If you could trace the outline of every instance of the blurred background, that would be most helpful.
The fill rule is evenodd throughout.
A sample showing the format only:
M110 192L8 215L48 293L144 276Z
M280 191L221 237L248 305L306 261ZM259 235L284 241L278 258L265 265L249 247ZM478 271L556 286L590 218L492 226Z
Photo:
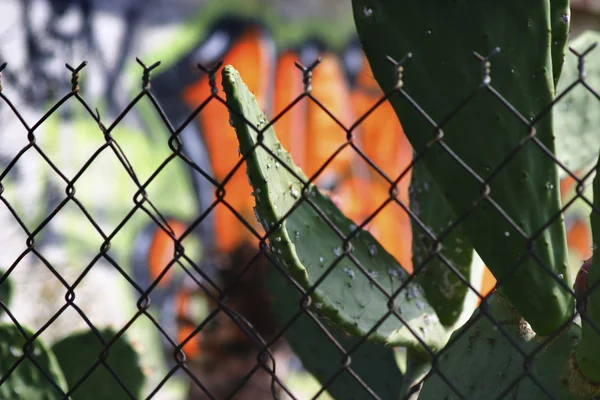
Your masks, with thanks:
M185 373L167 374L173 366L173 347L147 318L135 318L140 291L133 288L126 275L145 290L174 257L173 241L155 223L160 220L177 237L210 205L215 188L198 172L198 167L221 180L237 159L237 152L218 141L228 125L220 109L207 107L194 123L180 132L189 163L176 158L146 187L151 202L146 213L136 208L133 198L139 187L110 151L104 151L87 167L86 163L105 142L97 123L74 97L51 113L34 132L37 144L60 172L72 179L83 167L86 171L78 177L76 197L104 233L104 237L75 204L66 200L66 183L38 151L28 150L12 163L29 142L21 117L31 128L71 89L71 73L64 64L75 68L87 62L80 74L80 95L106 126L120 120L111 133L126 155L139 182L146 182L172 153L167 143L171 133L147 97L121 118L120 114L142 89L142 69L136 57L148 66L162 62L151 74L151 90L171 123L177 128L210 93L207 76L196 65L197 61L209 67L223 57L240 70L271 118L303 91L302 76L292 61L308 65L318 56L324 57L320 75L315 74L314 91L348 125L381 96L368 70L355 37L350 0L0 0L0 63L8 62L2 73L2 92L19 112L17 116L5 102L0 102L0 171L5 171L3 196L26 227L35 233L36 249L44 256L44 260L27 249L27 234L7 207L0 207L0 269L10 271L17 287L11 309L19 322L38 330L64 305L66 289L46 265L50 263L69 284L77 283L76 302L94 325L120 328L133 319L128 334L139 348L148 378L146 394L164 382L154 399L205 399ZM198 284L208 278L183 272L199 269L227 287L249 258L248 247L256 244L236 219L222 207L193 229L183 242L187 259L178 261L181 267L163 278L150 295L156 317L173 340L182 342L203 320L212 307ZM228 345L249 340L226 318L212 323L214 329L195 335L184 348L192 371L223 399L228 396L227 390L256 364L256 348L240 345L238 353L228 353ZM230 300L268 337L276 333L258 266L233 288ZM311 398L320 388L281 339L275 353L281 365L280 373L298 399ZM410 245L389 241L398 235L411 236L407 217L395 213L388 225L375 219L372 230L410 273ZM571 248L575 249L573 265L590 255L591 243L585 208L575 207L567 220ZM367 129L387 134L379 139L394 138L394 161L387 166L396 173L410 162L411 152L399 126L388 126L382 116ZM352 208L357 180L341 181L342 164L318 184L345 197L344 210L360 219L373 210ZM600 1L572 0L572 36L588 28L600 29ZM40 336L49 343L88 325L78 313L68 307ZM294 156L305 170L324 161L304 138L291 144ZM305 133L330 129L333 123L317 111L307 111ZM234 203L235 190L229 198L242 215L253 218L251 204ZM110 249L99 258L99 250L113 231ZM269 398L249 392L234 398ZM269 386L270 380L258 377L255 386ZM484 278L482 290L489 290L494 283ZM234 179L246 180L244 170Z

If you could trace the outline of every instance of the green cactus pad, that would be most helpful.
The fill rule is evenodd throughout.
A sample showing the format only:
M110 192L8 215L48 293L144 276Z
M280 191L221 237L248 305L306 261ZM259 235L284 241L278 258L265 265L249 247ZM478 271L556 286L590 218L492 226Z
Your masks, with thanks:
M145 375L141 368L138 354L129 342L122 336L110 345L107 360L95 366L103 351L104 347L96 334L91 329L72 334L55 343L52 348L64 373L72 394L71 399L87 399L92 400L109 399L114 400L128 399L132 398L104 364L107 364L135 398L141 397L141 390L145 381ZM103 339L107 344L117 334L111 327L98 330ZM94 368L90 375L86 374ZM86 376L85 380L81 381Z
M576 351L576 356L577 362L585 377L595 383L600 387L600 332L596 331L600 324L600 258L595 251L587 279L587 284L589 292L587 302L587 306L585 312L588 319L582 317L582 340ZM596 174L593 181L593 202L595 209L592 209L590 216L592 235L594 243L598 243L600 236L600 215L596 210L600 210L600 158L596 166Z
M351 242L352 252L344 253L342 240L315 208L331 221L344 237L349 236L355 226L341 211L311 183L307 197L316 207L302 199L302 183L263 148L268 148L304 182L308 180L301 170L294 165L288 152L283 149L271 126L264 131L263 145L254 148L258 138L254 126L261 128L268 124L254 97L233 67L227 66L222 70L223 84L230 110L231 121L236 131L242 154L250 153L246 159L247 171L256 199L256 217L265 229L277 228L269 238L270 248L276 259L303 288L310 289L323 275L337 258L342 258L311 295L313 309L340 329L356 336L363 336L388 314L388 297L354 264L349 255L355 258L368 272L371 278L391 294L398 289L407 276L393 257L367 232L360 232ZM426 301L418 284L410 281L395 299L394 306L409 327L391 313L367 340L397 346L406 346L425 351L417 336L432 349L441 349L447 336L434 311ZM297 208L279 224L280 219L296 204ZM237 116L242 114L253 127Z
M343 367L343 354L308 314L303 314L285 331L284 336L294 352L301 360L304 368L310 372L323 386ZM349 366L380 399L400 399L404 380L397 364L393 348L371 342L363 342L357 350L350 355L352 361ZM271 304L280 327L287 326L298 311L301 299L300 292L271 264L267 273L267 285L271 298ZM343 370L326 389L333 398L353 400L372 398L367 389L348 372ZM325 323L326 328L344 349L348 353L358 341L358 339L350 337L329 324Z
M569 36L571 12L570 11L570 0L550 0L551 12L550 17L551 19L552 39L552 55L553 77L555 89L560 78L567 49L567 45Z
M577 172L583 169L586 174L596 161L600 147L600 135L598 135L598 126L600 126L600 102L595 95L579 83L554 105L554 120L556 135L556 145L557 157L571 172ZM594 90L600 90L600 48L596 47L584 57L584 81ZM580 59L574 54L570 52L565 58L562 76L557 87L557 94L560 95L579 79L578 63ZM582 54L591 46L596 43L600 44L600 33L592 31L586 31L570 42L570 47ZM567 172L560 168L559 172L561 177L567 176Z
M68 390L65 378L59 366L53 353L47 349L46 345L38 337L33 345L33 350L30 356L23 359L4 381L0 382L0 399L21 399L44 400L63 399ZM1 323L0 328L0 380L4 378L23 354L23 350L26 340L18 328L11 323ZM34 336L32 332L24 328L25 333L30 337Z
M515 400L545 400L550 398L541 387L545 388L554 398L563 400L590 399L572 393L570 389L572 370L569 361L570 353L580 337L580 328L574 324L564 330L546 346L541 347L543 340L536 337L532 330L519 319L506 299L493 295L488 299L488 311L491 317L498 322L501 328L497 327L478 309L468 323L453 334L446 349L440 354L437 370L427 377L418 400L460 399L483 400L504 398ZM525 375L525 357L533 354L530 365L531 376ZM449 381L460 394L456 393L441 377L440 373ZM503 335L500 329L504 330L508 336Z
M499 283L499 290L506 294L538 334L549 335L571 317L573 302L568 287L571 281L567 263L567 250L565 228L560 216L559 178L556 165L535 142L527 140L530 128L488 90L482 89L443 124L443 143L452 153L433 140L437 132L431 122L401 94L393 95L390 100L415 151L421 154L428 170L440 187L457 216L469 215L461 222L464 233ZM463 1L413 0L353 0L354 17L359 37L375 78L384 92L388 93L398 88L398 79L387 56L399 61L412 54L403 66L402 89L434 121L440 123L487 81L530 122L552 102L554 92L550 36L550 5L548 0L487 2L468 0ZM555 151L551 110L534 125L537 139L551 152ZM474 56L473 51L486 58L499 46L501 53L491 56L490 75L484 75L486 64ZM483 199L484 185L472 173L488 181L490 201ZM530 244L527 238L537 235ZM457 161L457 156L469 169Z
M429 257L434 250L433 241L422 228L421 224L425 225L436 237L441 234L456 220L456 216L448 204L442 192L429 173L423 163L417 162L413 167L411 179L410 194L410 209L419 218L421 225L412 219L413 240L412 251L414 268L418 269ZM426 298L436 311L441 323L445 326L452 326L460 319L466 304L467 295L471 290L440 257L434 257L428 261L418 273L417 278L424 290ZM463 232L461 226L457 226L441 241L442 247L440 253L462 276L466 281L470 281L472 269L483 269L483 265L479 257L474 253L473 248ZM471 282L475 289L479 288L480 277L478 282ZM472 310L467 310L471 314Z

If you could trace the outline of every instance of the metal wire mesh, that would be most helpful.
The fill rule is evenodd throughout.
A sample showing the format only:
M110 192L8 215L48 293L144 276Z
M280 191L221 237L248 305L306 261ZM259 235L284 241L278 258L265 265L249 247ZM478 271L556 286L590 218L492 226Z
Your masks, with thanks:
M151 74L160 64L147 65L138 60L142 70L142 87L140 92L111 124L104 124L99 114L79 95L80 75L86 64L67 68L71 73L71 90L34 123L27 122L0 85L0 98L18 119L27 133L28 144L3 166L0 175L0 201L26 236L26 248L0 278L0 286L29 254L35 255L62 285L66 293L63 306L31 336L24 330L8 304L0 303L4 312L26 339L22 354L14 365L1 373L0 386L21 362L36 362L32 344L68 309L75 310L93 332L99 332L87 314L76 302L78 287L98 260L108 262L128 283L135 294L137 310L128 323L118 327L119 334L108 341L97 334L104 349L95 363L66 394L56 383L56 391L66 398L72 394L77 398L77 388L97 368L107 368L131 398L137 397L106 361L111 356L110 347L139 319L148 319L170 347L169 371L142 398L154 398L174 375L183 373L190 381L193 398L297 398L278 373L278 365L286 351L285 334L301 316L308 316L339 352L339 368L312 398L319 398L343 373L351 376L365 391L359 398L382 398L380 394L371 389L352 364L352 357L386 318L398 318L416 336L433 360L430 374L438 374L455 393L457 398L469 398L437 368L438 361L468 329L453 337L443 350L437 353L426 344L394 305L394 300L421 272L431 259L439 259L483 301L478 318L488 318L523 357L523 372L496 397L506 398L522 380L532 380L550 400L558 397L547 390L530 367L532 361L562 330L539 340L535 351L527 355L501 324L489 316L484 297L478 293L477 285L464 276L440 253L443 240L481 204L486 203L509 221L513 229L531 243L576 201L584 201L592 209L593 203L583 195L594 170L581 174L569 170L536 136L535 124L570 91L581 85L598 99L600 95L584 81L584 59L591 49L577 55L580 61L580 78L576 81L539 115L532 119L520 114L494 87L489 74L489 63L494 56L480 57L482 65L481 85L439 121L433 121L400 85L393 93L387 93L351 126L347 126L312 93L312 74L319 66L319 60L308 66L299 65L304 92L268 124L277 128L277 121L302 101L314 102L345 132L346 137L308 181L315 183L343 151L351 151L382 178L390 195L370 216L356 226L352 235L345 237L331 220L310 197L309 189L301 192L301 198L282 220L288 217L304 202L310 205L341 239L342 246L334 261L327 265L322 275L309 290L304 289L271 254L268 244L271 232L264 232L254 220L248 220L227 197L232 178L238 170L244 171L248 154L241 154L234 168L221 181L185 155L186 145L180 134L212 101L228 106L215 80L223 64L209 67L199 65L200 70L210 77L210 91L185 121L176 127L163 110L161 103L153 94ZM401 96L429 122L434 136L427 151L444 151L464 168L481 185L481 196L473 201L473 209L458 217L441 234L435 235L399 196L399 185L425 154L416 154L408 166L399 176L391 177L371 160L356 141L355 132L364 120L392 96ZM577 194L563 205L563 209L534 234L530 236L497 205L488 184L526 144L535 144L575 181ZM445 144L444 126L482 90L490 93L519 119L529 133L485 179L478 175ZM413 266L413 273L392 293L386 292L351 252L351 240L385 208L393 205L400 207L423 231L434 244L428 257ZM358 273L363 274L389 299L389 310L367 335L356 341L351 348L345 347L330 331L326 322L311 307L311 296L345 256L353 261ZM62 277L60 268L52 264L37 248L37 236L68 203L76 205L103 240L95 257L71 284ZM62 172L48 152L37 144L36 132L65 102L78 102L97 125L97 135L105 141L72 178ZM83 203L78 200L76 189L79 180L103 152L112 152L137 189L133 196L130 211L111 231L101 227ZM35 151L63 182L65 196L36 227L30 227L4 194L4 181L23 154ZM110 254L111 243L136 212L143 212L154 222L154 229L169 237L174 251L165 268L149 282L140 282ZM203 211L180 233L155 205L147 189L168 165L177 158L202 178L213 195ZM170 149L170 154L146 180L141 180L112 132L141 99L149 100L169 133L161 142ZM200 293L211 306L204 319L196 321L180 321L193 327L183 336L175 337L150 310L152 296L173 269L181 269L191 284L187 289L187 293ZM206 226L218 206L228 208L252 238L229 254L221 254L207 247L201 263L186 253L185 239L199 231L204 232L203 239L210 244L211 238ZM271 306L263 282L266 268L276 268L297 290L301 299L298 309L290 309L286 324L275 324L269 315ZM221 388L217 383L222 377L209 374L241 352L248 356L240 365L236 380ZM201 345L212 357L209 364L201 364L205 375L198 376L198 370L186 356L186 350L202 334ZM390 60L390 72L395 69L400 80L403 61ZM552 273L528 246L523 256L537 258L540 268ZM211 263L230 266L219 271L219 275L209 272ZM413 387L407 398L417 391L426 377L422 377ZM281 168L289 168L284 159L273 153ZM40 372L51 380L46 370L40 367ZM111 185L108 178L102 185ZM467 324L477 323L476 317ZM215 352L210 354L213 341Z

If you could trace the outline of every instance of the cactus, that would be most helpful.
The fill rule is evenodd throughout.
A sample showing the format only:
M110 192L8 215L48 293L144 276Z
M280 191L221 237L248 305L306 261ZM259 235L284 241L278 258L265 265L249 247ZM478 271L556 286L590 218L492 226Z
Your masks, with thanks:
M585 306L583 314L586 318L582 318L582 339L580 344L576 350L576 359L578 368L589 379L598 384L597 388L600 388L600 332L597 331L600 324L600 257L596 256L591 259L591 265L583 265L582 268L586 268L587 272L587 282L575 282L584 287L584 293L587 297L584 302ZM596 166L596 173L593 183L593 204L595 208L591 212L590 219L594 241L596 244L600 237L600 192L600 158ZM581 295L580 289L576 286L575 290L579 289L577 295Z
M570 30L570 18L571 14L570 9L570 0L552 0L550 3L550 8L552 53L552 67L554 86L556 88L562 72L567 46L569 30Z
M515 312L509 302L498 294L494 294L487 299L487 305L477 310L469 322L451 336L446 349L439 353L439 365L426 381L419 396L419 400L440 399L460 399L467 398L473 400L499 398L508 398L516 400L547 399L549 392L554 398L563 400L588 399L591 393L574 394L571 390L571 369L567 362L572 348L580 340L581 330L577 325L573 324L562 330L559 336L550 340L536 337L529 327ZM523 365L526 357L531 357L527 362L531 374L523 376ZM440 374L455 387L449 386ZM473 357L464 356L468 354L477 355Z
M423 296L421 287L412 281L406 282L406 274L391 255L368 232L360 231L353 237L345 251L342 237L347 237L359 228L345 217L329 198L320 193L314 185L308 183L305 198L303 186L308 180L302 171L294 165L288 152L283 149L253 96L234 68L229 65L222 69L223 88L226 95L232 124L239 140L241 153L246 155L247 172L256 200L255 210L257 219L269 234L271 254L305 290L310 290L315 283L319 285L311 294L311 309L323 318L329 320L333 325L359 337L368 333L382 318L386 319L367 337L369 341L413 348L424 356L429 354L420 341L425 342L430 349L437 350L443 346L447 336L434 311ZM406 283L394 302L395 312L400 312L407 325L393 315L387 317L389 297L377 287L381 287L390 295ZM257 129L261 129L262 143L258 142ZM361 265L368 271L364 274L356 265ZM334 263L331 273L324 275Z
M477 282L471 278L471 273L483 272L483 265L460 226L455 227L441 242L442 246L441 257L434 256L430 259L430 255L434 250L433 241L423 229L422 225L429 229L436 237L444 232L457 218L444 198L443 193L422 163L415 163L412 172L410 191L410 207L413 213L419 218L419 222L412 220L413 237L413 265L416 270L424 263L422 270L418 271L417 279L423 288L427 299L438 315L441 323L445 326L449 327L458 322L464 310L470 314L473 311L465 307L468 295L471 290L465 282Z
M141 368L138 353L123 335L112 342L116 332L110 328L104 328L99 331L100 339L94 331L87 330L71 334L53 345L52 349L63 371L72 394L71 399L111 399L115 400L124 399L138 398L145 381L145 375ZM104 355L104 346L101 341L102 340L108 345L107 357L105 361L100 361Z
M325 389L336 399L361 399L370 397L367 387L383 399L399 398L405 381L397 365L393 349L380 344L364 342L350 356L351 362L349 366L366 385L360 384L347 370L336 376L337 372L343 368L344 355L314 321L307 315L303 313L285 332L286 339L294 351L300 358L305 368L310 371L324 386L335 376L335 380ZM280 327L286 326L300 304L301 298L300 292L272 266L267 271L267 286L272 297L271 302ZM324 324L327 330L343 348L345 352L350 352L358 342L326 322Z
M34 335L29 329L23 327L19 328L10 323L2 323L0 327L0 399L29 399L42 400L63 399L67 389L65 378L58 364L54 355L40 339L36 338L31 346L27 346L27 340L23 334L30 338ZM26 348L31 350L24 353Z
M548 0L497 2L379 1L353 0L353 8L358 34L376 80L386 93L398 88L398 80L391 71L387 55L399 61L412 51L413 57L407 62L402 79L402 88L429 116L420 115L403 96L396 95L389 98L415 151L423 156L422 160L459 218L469 214L460 224L477 252L500 283L499 287L539 335L547 335L559 328L570 318L573 302L569 291L565 229L561 219L555 217L560 214L559 182L556 164L531 140L527 140L530 127L488 90L481 90L456 113L449 114L478 87L491 83L522 116L535 122L535 137L551 152L555 152L551 110L538 120L533 120L553 100L554 92L550 32L550 5ZM474 50L485 56L491 55L498 46L502 52L493 56L490 76L486 62L476 60L472 55ZM428 118L442 125L444 149L433 140L437 132ZM512 22L510 32L505 28L508 20ZM466 168L456 160L456 156L471 169ZM535 257L529 255L528 244ZM380 40L391 36L395 40Z
M600 395L600 333L600 257L587 260L574 286L583 327L573 323L573 300L559 187L559 169L550 155L571 160L568 167L583 171L597 156L597 139L587 134L593 120L572 123L580 114L550 111L556 93L577 79L570 60L563 66L568 20L568 3L543 1L501 3L447 2L437 3L352 0L358 32L375 77L383 91L401 93L389 98L417 154L412 176L410 206L418 221L413 221L413 233L425 228L442 241L439 249L428 235L412 234L415 276L396 282L394 273L380 279L389 265L398 265L368 233L361 230L310 182L279 143L272 128L236 71L230 65L223 69L223 87L256 201L256 218L266 231L272 256L277 262L269 272L272 301L293 347L309 370L324 384L341 365L334 346L316 327L316 321L327 328L346 351L363 338L369 356L381 356L385 362L375 362L355 350L352 365L387 399L414 392L411 386L426 374L418 399L459 398L485 399L506 396L517 399L588 399ZM465 312L465 289L458 274L472 284L472 272L479 253L498 281L498 290L486 298L465 324L457 328L456 313ZM395 305L409 326L390 318L376 326L381 316L388 316L386 296L373 289L376 283L389 293L401 289ZM380 343L407 347L409 371L401 375ZM339 384L334 381L328 388L336 398L363 398L345 371ZM600 234L600 159L596 158L594 209L590 218L595 239ZM420 68L398 68L396 78L382 59L385 54L398 59L413 50ZM485 73L461 58L473 49L485 54L498 44L506 56L480 60ZM554 148L554 125L582 128L559 130L558 142L590 140L590 149L577 149L580 153ZM580 90L564 96L566 103L585 112ZM383 367L389 380L402 383L384 386L367 366ZM289 325L294 309L303 304L312 312ZM419 332L428 350L437 354L432 365L422 345L410 337ZM503 11L515 22L514 32L503 31ZM587 47L595 34L585 33L573 46ZM439 127L429 124L435 140L426 137L429 121L444 122ZM498 93L513 106L512 110L489 93ZM479 85L485 92L476 99L468 97ZM455 102L463 99L462 108L449 117ZM455 285L458 289L443 302L444 292ZM418 44L426 43L428 51L417 56ZM285 282L280 273L288 273L296 284ZM395 41L375 40L381 36L395 36ZM413 104L413 100L428 114L426 118ZM439 255L450 263L452 275ZM452 157L452 151L471 171ZM462 27L465 17L474 22ZM437 88L443 95L430 96ZM481 180L468 176L473 171ZM446 233L446 226L458 224ZM300 289L308 292L304 301ZM531 128L524 119L534 121Z

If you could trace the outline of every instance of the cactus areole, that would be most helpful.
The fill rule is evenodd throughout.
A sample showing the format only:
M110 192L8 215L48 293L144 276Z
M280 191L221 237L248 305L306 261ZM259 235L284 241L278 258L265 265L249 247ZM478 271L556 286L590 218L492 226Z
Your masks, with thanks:
M561 328L572 315L573 299L570 289L565 228L561 219L558 171L555 162L541 150L537 140L551 152L555 152L552 109L539 116L554 99L553 54L564 54L552 45L552 26L549 0L472 1L406 0L353 0L354 16L358 34L376 80L386 94L396 90L390 100L409 140L446 197L458 218L466 236L498 281L498 290L506 295L539 336L548 335ZM388 57L404 64L396 72ZM514 108L507 107L494 90Z

